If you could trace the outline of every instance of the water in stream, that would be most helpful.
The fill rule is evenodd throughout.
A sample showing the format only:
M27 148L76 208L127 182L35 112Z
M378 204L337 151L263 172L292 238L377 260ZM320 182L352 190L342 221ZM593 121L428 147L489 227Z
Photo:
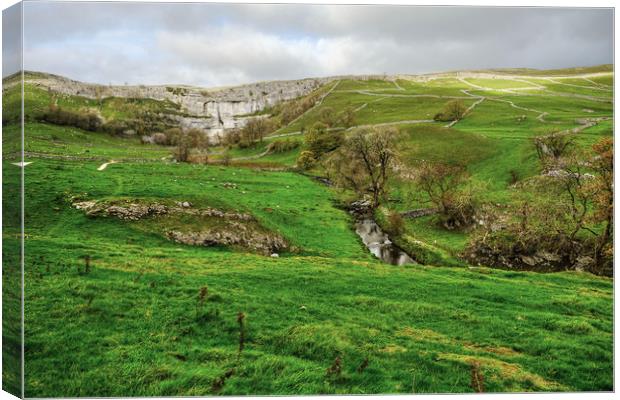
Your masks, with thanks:
M376 222L371 219L364 219L356 222L356 232L361 238L363 242L373 255L385 262L395 265L415 264L415 261L406 253L391 242L387 234L383 232Z

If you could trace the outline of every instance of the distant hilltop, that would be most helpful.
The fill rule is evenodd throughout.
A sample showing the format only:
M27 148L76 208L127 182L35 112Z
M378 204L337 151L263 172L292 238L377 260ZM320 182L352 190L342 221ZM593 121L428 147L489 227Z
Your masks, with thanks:
M186 85L106 85L82 82L54 74L31 71L24 71L24 79L27 83L55 93L71 96L79 96L91 99L101 99L111 97L149 99L172 102L179 105L183 111L183 115L171 115L181 127L204 129L211 136L219 135L226 130L241 127L263 110L284 101L304 96L322 86L335 80L348 79L369 80L373 79L388 80L404 79L425 81L448 76L468 77L523 76L551 75L555 76L590 75L594 76L613 73L613 64L549 70L521 68L455 71L426 74L401 74L347 75L293 80L267 81L233 86L209 88ZM3 79L3 91L19 83L20 74L16 73Z

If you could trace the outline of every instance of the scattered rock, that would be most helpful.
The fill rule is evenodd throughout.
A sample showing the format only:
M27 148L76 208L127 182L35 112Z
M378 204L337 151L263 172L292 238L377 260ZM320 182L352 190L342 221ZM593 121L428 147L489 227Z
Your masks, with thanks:
M178 243L200 246L239 246L253 250L266 255L270 255L277 251L282 251L288 248L287 242L281 237L272 233L262 232L237 222L233 222L227 227L219 227L197 232L192 232L170 231L165 234L168 238Z
M191 209L192 204L186 201L182 202L174 202L178 207L169 206L158 203L140 203L122 200L114 201L102 201L90 200L88 201L77 201L72 204L75 208L85 211L87 216L95 216L106 217L111 216L126 220L138 220L147 216L169 214L187 214L199 216L220 218L233 220L246 221L255 221L254 216L247 214L222 211L214 208Z
M520 258L522 262L530 266L532 266L536 265L537 261L536 258L529 256L521 255Z
M279 256L279 254L277 253L273 253L272 252L271 257L276 258L280 257Z
M402 216L406 218L417 218L430 215L437 213L437 209L433 208L420 208L422 209L417 209L406 211L401 213Z
M372 212L372 206L371 208L372 203L368 200L364 199L356 201L352 202L349 206L349 209L350 213L360 216L370 215Z
M581 272L586 271L591 269L591 268L594 264L594 259L588 256L582 256L577 258L575 263L574 265L574 269Z
M167 214L169 208L160 204L145 204L129 203L121 205L109 204L105 202L89 201L74 203L74 208L84 210L87 216L101 216L105 217L109 216L113 216L123 220L138 220L147 216Z

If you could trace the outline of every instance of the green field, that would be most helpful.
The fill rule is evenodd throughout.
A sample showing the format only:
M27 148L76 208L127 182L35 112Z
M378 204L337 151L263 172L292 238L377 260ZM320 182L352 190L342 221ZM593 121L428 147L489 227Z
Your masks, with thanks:
M27 397L177 396L299 394L470 393L472 369L479 369L487 392L560 391L613 391L613 279L582 272L537 273L501 270L469 265L458 257L470 239L467 232L448 231L438 225L434 216L406 220L401 240L406 250L426 249L433 262L425 265L392 266L373 257L356 234L353 217L342 207L354 195L323 184L293 168L305 138L301 132L285 138L302 143L298 148L281 153L266 153L268 144L285 137L271 137L248 149L212 147L209 165L170 162L170 147L140 144L139 140L37 122L33 118L48 104L47 91L35 87L27 91L25 138L25 204L26 237L25 246L25 393ZM600 100L570 95L593 96L594 89L545 84L549 89L521 93L475 90L452 76L425 81L343 80L315 107L271 135L294 133L319 121L321 108L355 108L355 125L391 124L398 129L397 146L400 160L408 167L427 160L464 165L489 202L509 205L514 191L510 177L529 178L541 172L531 140L535 135L579 127L583 118L613 117L612 95L600 89ZM149 216L133 220L87 215L71 203L79 200L170 204L191 202L190 210L214 209L253 216L251 228L284 238L289 247L273 258L243 246L190 246L167 239L169 229L190 231L225 222L183 215ZM388 201L377 211L379 223L389 211L402 211L426 206L411 194L414 189L404 178L391 188ZM460 96L469 107L482 95L486 98L452 128L431 119L452 96ZM134 111L112 98L97 104L76 97L63 100L96 109L111 118L123 118ZM583 148L613 134L613 120L604 120L573 135ZM5 150L3 163L4 202L11 201L11 189L20 183L16 155ZM492 90L527 86L508 77L504 79L471 79L472 83ZM5 149L18 145L20 130L14 115L3 125ZM140 112L145 108L175 107L149 101L135 102ZM14 232L4 231L5 246L18 245ZM590 78L601 85L611 85L613 76ZM232 158L229 166L219 164L227 150ZM538 83L544 74L532 72L532 82ZM119 161L99 171L102 162ZM9 92L4 101L16 101Z

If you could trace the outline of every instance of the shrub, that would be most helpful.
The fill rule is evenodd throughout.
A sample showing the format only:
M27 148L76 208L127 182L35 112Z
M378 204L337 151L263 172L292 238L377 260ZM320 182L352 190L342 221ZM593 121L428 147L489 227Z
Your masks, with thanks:
M182 137L183 133L181 129L177 128L170 128L163 132L166 138L165 143L163 144L171 146L176 145L177 145L180 138Z
M401 214L397 212L393 211L388 215L389 233L392 235L397 236L401 235L404 231L404 220Z
M223 154L222 159L222 164L226 166L230 165L232 158L230 153L227 149Z
M154 143L160 145L166 145L170 144L168 138L165 133L159 132L157 133L156 133L151 136L153 144Z
M249 120L245 126L241 129L240 134L240 146L247 147L254 145L257 142L262 142L265 135L271 131L276 127L273 121L267 118L254 118Z
M353 108L351 107L347 107L344 111L339 114L337 118L337 124L342 127L349 128L355 125L355 112Z
M529 180L529 184L513 195L518 196L514 201L518 206L505 211L495 223L488 223L472 236L465 254L472 261L498 267L550 271L573 269L583 270L602 275L611 275L613 271L612 233L613 229L613 152L610 138L593 145L594 154L588 158L578 158L574 155L563 160L562 174L551 176L541 176ZM582 172L586 167L589 173Z
M122 135L125 130L129 128L128 127L126 123L122 121L114 120L113 120L106 122L103 126L103 130L109 134L116 136L118 136Z
M337 121L337 118L334 109L331 107L324 107L320 110L319 115L319 121L329 127L333 127Z
M443 110L435 115L433 120L444 122L459 120L465 115L466 108L462 100L451 100L445 104Z
M307 170L313 167L316 163L317 162L315 154L311 151L306 150L301 152L296 162L297 166L303 170Z
M229 147L229 148L240 143L241 139L241 130L236 128L229 131L224 134L221 140L221 144L225 147Z
M343 144L344 140L344 134L340 131L329 131L327 125L318 121L305 135L305 141L307 149L313 153L317 158L324 154L335 150Z
M99 115L90 111L80 111L66 110L55 105L50 105L48 110L42 115L41 119L46 122L59 125L64 125L73 126L84 130L95 131L100 130L103 124L103 121Z
M206 163L207 159L206 151L208 148L209 143L208 138L205 132L199 129L191 129L186 132L181 134L176 140L176 146L173 152L173 157L180 162L186 162L191 161L190 156L192 149L197 150L201 153L194 158L193 157L193 162Z
M372 128L358 128L344 140L344 138L340 139L343 143L339 148L328 157L326 164L328 175L338 186L352 190L362 197L369 194L372 196L372 207L376 208L384 198L387 191L389 181L392 175L392 167L397 156L395 148L395 139L399 131L390 127L374 127Z
M479 202L473 189L464 189L460 187L467 177L466 171L464 167L457 165L451 165L440 163L436 163L424 162L418 169L415 181L416 185L420 190L434 206L438 212L441 224L447 229L462 229L471 226L475 221L475 216L476 212L479 207Z
M267 145L267 151L271 153L281 153L289 151L297 148L300 146L300 142L289 139L285 139L283 140L275 140Z
M561 158L567 156L571 153L575 146L574 137L570 135L555 132L550 134L533 138L533 143L540 161L545 167L552 163L556 163Z

